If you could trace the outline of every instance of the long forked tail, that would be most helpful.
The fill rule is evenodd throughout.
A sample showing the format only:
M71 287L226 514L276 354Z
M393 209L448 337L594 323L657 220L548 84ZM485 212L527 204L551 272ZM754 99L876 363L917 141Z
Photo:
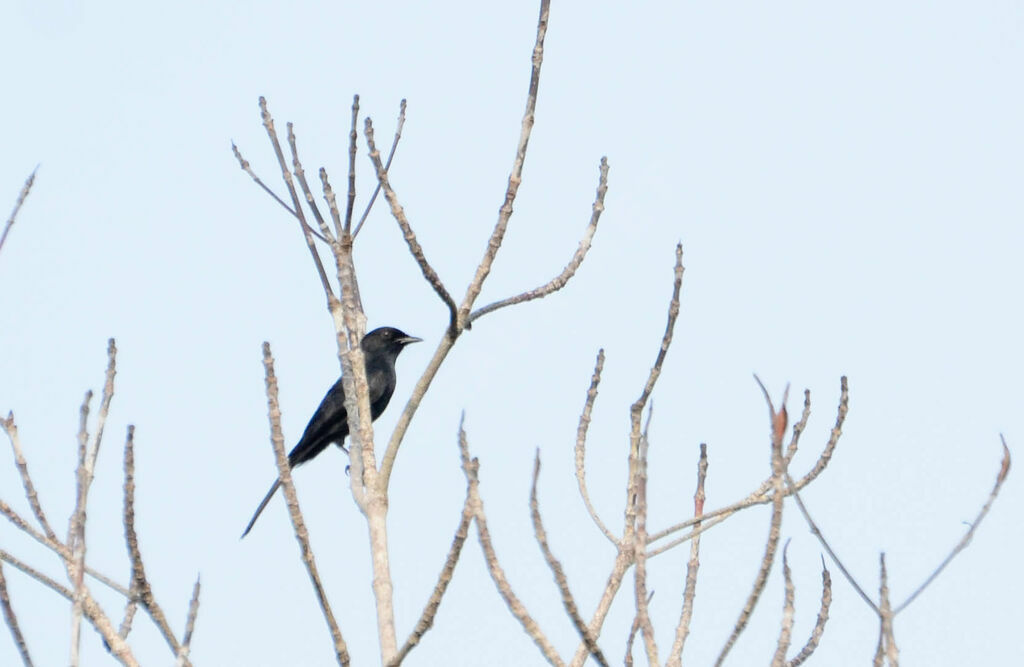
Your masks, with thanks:
M254 524L278 489L280 485L280 480L275 480L272 486L259 505L250 521L246 527L240 539L244 538L251 530Z

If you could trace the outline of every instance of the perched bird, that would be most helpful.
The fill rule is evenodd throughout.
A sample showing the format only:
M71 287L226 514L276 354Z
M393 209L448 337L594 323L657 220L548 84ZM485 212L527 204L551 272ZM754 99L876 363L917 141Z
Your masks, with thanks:
M386 408L396 387L395 361L405 346L423 340L409 335L393 327L383 327L374 330L365 335L360 344L364 355L369 394L371 420L376 420ZM289 466L293 468L315 457L333 443L345 450L343 442L349 433L347 410L344 405L345 397L342 380L340 378L326 394L306 427L302 437L289 454L288 458ZM280 485L280 481L276 480L260 504L242 535L246 536Z

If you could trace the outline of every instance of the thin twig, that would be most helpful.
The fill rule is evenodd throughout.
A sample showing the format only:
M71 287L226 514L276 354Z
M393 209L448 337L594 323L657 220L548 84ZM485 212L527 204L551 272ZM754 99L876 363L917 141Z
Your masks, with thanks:
M298 217L298 214L283 200L266 185L255 173L251 168L250 164L242 155L234 142L232 142L232 150L234 155L238 161L240 166L253 180L262 189L293 216Z
M600 174L596 197L592 207L592 216L576 251L570 261L559 274L543 285L514 296L493 303L476 310L469 316L466 324L467 328L478 318L489 313L508 306L544 297L563 288L574 275L584 260L593 240L601 214L604 210L604 200L608 187L607 180L609 168L606 157L602 157L600 164Z
M490 575L510 611L541 651L550 664L560 667L564 664L553 645L530 615L520 599L515 595L499 562L492 543L482 502L479 492L479 460L469 458L467 436L460 418L459 435L459 443L464 472L470 485L471 503L479 540Z
M351 235L353 210L356 196L356 189L355 185L356 173L355 165L357 150L357 125L359 109L359 96L354 94L351 117L351 124L349 136L349 160L348 183L346 212L344 226L344 234ZM343 235L342 229L337 229L338 238Z
M554 576L555 581L561 595L564 608L579 635L590 653L598 664L607 667L608 663L595 638L590 633L583 620L570 590L566 574L560 562L554 555L550 548L540 512L537 490L540 468L540 456L538 448L535 454L535 458L530 497L530 511L536 539L540 546L545 559Z
M664 538L673 533L709 519L716 519L706 523L701 527L652 550L648 555L652 557L665 552L720 523L725 519L739 511L755 505L772 503L773 499L772 494L768 492L773 483L769 476L757 489L742 500L708 513L699 518L692 518L671 526L652 535L652 541ZM841 433L841 428L848 412L848 401L849 395L847 379L844 375L841 379L841 396L835 425L832 430L829 440L812 468L795 485L799 491L815 480L827 466L831 459ZM786 494L791 495L792 489L787 487Z
M287 137L292 158L293 171L299 183L307 204L313 214L322 235L317 237L330 244L333 240L333 236L320 211L306 179L304 169L298 156L297 143L293 123L286 123ZM316 235L315 230L309 230L312 234Z
M0 423L6 432L11 442L16 465L21 476L26 496L32 510L48 539L57 542L57 538L44 513L27 467L27 463L24 457L16 424L14 420L13 412L9 412L7 419L0 419Z
M18 214L32 187L38 169L38 165L26 180L21 190L10 215L5 224L3 232L0 235L0 248L1 250Z
M818 646L828 620L829 609L832 601L832 586L830 574L825 564L824 558L822 558L822 594L818 617L808 641L797 655L787 663L787 667L797 667L805 662L814 652Z
M388 176L375 143L372 122L368 117L365 121L365 135L369 151L369 156L375 167L379 183L391 208L392 214L398 223L411 253L417 262L424 277L448 308L449 312L449 330L454 331L457 324L458 309L455 303L442 281L427 259L406 216L403 208L399 202L396 194L390 184Z
M776 649L772 662L772 667L786 667L787 663L785 657L791 643L795 611L795 589L790 568L788 564L788 552L789 540L786 541L782 554L784 585L784 605L781 626Z
M51 540L28 524L26 520L15 512L6 502L0 500L0 512L17 527L28 535L60 556L62 560L66 562L72 559L71 550L64 544L55 540ZM132 596L128 588L120 584L111 578L86 565L85 573L126 597Z
M769 409L771 429L771 462L773 481L773 502L769 533L760 567L751 591L732 632L716 661L716 667L722 664L740 635L745 629L767 581L768 574L772 565L780 537L785 489L785 460L783 452L783 441L788 419L786 408L787 387L779 411L776 410L768 393L758 377L754 375L763 392Z
M645 645L649 664L660 665L653 627L650 617L647 590L646 573L646 552L648 540L646 528L647 506L647 468L649 443L648 436L648 429L653 411L653 402L648 411L648 418L641 437L638 461L638 478L636 486L636 530L634 536L634 554L635 564L634 573L635 601L637 608L637 615Z
M183 667L187 661L199 608L199 599L201 586L199 576L197 576L189 606L185 629L180 649L177 658L177 663L178 667Z
M68 601L73 601L74 597L74 593L68 588L10 554L4 550L0 550L0 560L9 564L31 577L48 588L61 595Z
M294 182L293 176L287 165L283 150L277 135L273 118L268 109L266 99L261 96L259 102L262 120L278 161L282 176L290 195L295 216L298 220L325 292L329 301L334 294L313 240L312 231L305 218Z
M675 251L675 259L673 289L668 311L666 326L655 362L650 371L640 397L631 405L630 412L631 429L630 434L629 465L625 511L624 529L622 541L626 543L631 542L635 534L639 476L641 429L640 423L642 412L660 375L663 364L672 341L673 334L680 307L680 295L684 268L682 262L682 244L678 242Z
M469 527L473 518L473 514L470 502L471 497L467 483L467 494L462 511L459 525L457 529L445 562L434 589L416 625L404 644L389 664L389 667L397 667L407 656L432 626L442 599L450 583L463 546L468 536Z
M580 417L575 448L575 471L580 493L588 513L599 529L611 543L618 545L618 540L611 532L600 518L590 499L586 484L585 461L585 454L586 440L593 408L597 395L605 358L603 349L599 349L595 366L583 411Z
M310 546L308 533L299 506L284 445L283 436L280 423L281 415L278 400L278 390L273 359L269 343L263 342L263 361L265 369L265 380L268 403L268 414L271 432L271 439L279 473L279 477L303 560L317 596L318 601L334 642L335 652L339 665L348 665L350 660L346 644L334 616L319 576L313 552Z
M135 525L134 495L135 491L134 470L134 425L128 425L124 452L124 506L123 519L125 540L132 569L132 583L145 610L157 626L174 655L181 657L181 647L162 609L156 600L150 583L145 574L145 568L138 541ZM187 660L182 664L188 664Z
M396 126L396 130L387 160L384 166L384 172L389 171L400 139L406 116L407 101L402 99L400 105L400 110ZM353 238L357 237L370 212L381 189L381 185L379 180L352 234Z
M27 667L32 667L33 663L30 656L26 642L20 628L17 618L10 600L8 589L2 566L0 566L0 602L5 620L12 634L14 642L17 647L23 663Z
M693 614L693 610L699 565L700 534L697 534L691 542L690 556L687 567L681 614L677 627L674 641L666 667L679 667L682 663L682 654L686 640L689 634ZM706 443L701 443L698 465L697 483L694 498L694 517L701 516L706 498L705 491L705 485L708 467L707 448ZM700 523L696 523L695 527L700 528Z
M893 625L894 615L889 598L888 580L884 552L880 556L880 644L890 667L898 667L899 661L899 653L895 641Z
M627 639L624 663L627 667L633 667L633 662L632 649L636 635L640 628L640 622L639 611L634 615L634 619ZM648 596L647 600L648 604L654 595L654 591L652 591Z
M1004 453L995 484L986 502L966 533L942 562L923 583L914 590L907 599L893 610L893 616L897 615L917 598L941 573L952 560L964 549L968 546L977 528L985 517L993 504L1010 469L1011 461L1010 453L1004 437L1000 435Z
M541 0L535 44L533 49L531 74L525 112L522 120L520 136L503 203L499 211L498 219L490 237L483 257L468 288L460 309L459 319L464 320L468 317L473 304L481 291L501 244L513 211L513 206L522 178L522 173L529 141L534 123L541 68L543 60L544 45L550 10L550 0Z

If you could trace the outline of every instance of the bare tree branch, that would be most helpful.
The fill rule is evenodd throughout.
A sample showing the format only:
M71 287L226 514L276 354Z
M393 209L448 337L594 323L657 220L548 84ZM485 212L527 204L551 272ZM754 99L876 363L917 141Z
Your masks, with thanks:
M291 197L294 215L298 220L322 284L325 294L328 298L329 305L334 293L313 240L312 231L305 218L292 174L287 165L284 154L277 135L273 118L268 110L266 100L262 95L259 99L259 105L264 126L275 152L284 181Z
M355 182L356 176L355 164L357 151L357 142L358 138L357 127L359 108L359 96L354 94L351 117L351 124L349 136L349 160L348 183L346 212L343 230L339 227L336 232L339 238L344 235L351 235L352 229L352 221L356 190Z
M425 278L448 308L450 316L449 329L454 332L456 326L458 314L457 306L438 275L429 263L406 216L403 208L398 201L397 196L390 184L386 169L381 160L380 154L375 144L372 120L368 117L365 121L365 134L371 160L375 166L379 184L383 190L392 212L402 231L411 253L416 260Z
M134 473L134 426L128 425L124 454L124 509L123 520L127 550L132 567L132 583L144 608L159 629L172 652L181 659L181 647L162 609L156 600L150 583L146 575L135 526L134 495L135 490ZM186 658L181 664L188 665L189 663Z
M483 505L479 492L479 463L477 459L470 459L467 439L462 420L460 418L459 442L464 472L470 485L471 505L477 528L478 536L491 577L510 611L520 623L525 631L533 640L549 663L560 667L564 664L554 647L528 612L520 599L515 595L499 562L491 540Z
M894 616L898 614L909 605L937 578L950 562L964 549L968 546L976 530L987 514L999 493L1002 485L1008 475L1011 464L1010 453L1004 437L1000 435L1004 453L995 484L986 502L966 533L949 554L923 583L902 603L895 608L892 612Z
M682 663L682 654L686 640L689 634L692 618L699 563L700 534L697 534L691 542L691 550L687 568L683 598L683 603L679 622L676 629L675 638L666 667L680 667ZM702 443L700 449L696 490L694 496L694 517L702 516L704 503L706 499L705 488L708 467L707 448L706 444ZM694 526L700 528L699 522Z
M791 642L795 611L795 591L790 568L788 564L788 553L789 539L784 546L782 556L784 584L784 605L780 632L775 653L772 662L772 667L786 667L787 662L785 657Z
M27 667L32 667L33 663L30 656L27 645L21 631L17 618L10 600L5 577L4 577L2 565L0 565L0 602L5 620L11 632L14 642L17 647L23 663Z
M499 211L498 220L493 230L484 255L468 288L460 309L459 319L463 321L467 319L473 304L478 296L487 277L502 241L513 211L513 205L521 182L526 153L534 121L544 46L550 10L550 0L541 0L536 37L532 58L532 68L525 113L522 120L520 136L506 191L504 203Z
M875 657L876 663L881 664L880 660L883 655L888 662L889 667L898 667L899 661L899 653L895 641L893 627L894 614L890 603L885 559L885 555L883 552L880 556L880 608L879 612L880 620L880 629L878 651Z
M471 505L471 483L467 480L467 492L465 501L462 509L461 518L444 565L432 594L428 601L420 618L411 634L389 665L389 667L396 667L405 659L408 654L419 642L428 630L432 627L434 619L442 599L451 580L463 546L468 536L469 527L474 515Z
M293 171L299 183L307 204L313 214L322 235L317 235L313 229L308 231L329 244L333 242L334 238L319 209L306 179L304 169L298 156L297 143L293 123L286 123L287 137L292 158Z
M180 648L177 655L176 666L182 667L188 663L188 656L199 608L199 598L201 586L199 577L197 576L189 606L188 617L187 615L185 630Z
M591 635L583 620L570 590L567 578L561 564L550 549L539 508L539 502L537 494L537 487L540 469L540 457L538 448L535 454L535 459L530 498L530 509L535 536L540 546L545 559L553 574L562 598L562 602L567 614L588 650L598 664L607 667L608 663L597 643L596 638Z
M10 439L17 469L20 474L27 499L34 514L48 539L56 542L57 538L44 513L27 467L27 463L24 457L13 412L9 412L7 419L0 419L0 423Z
M818 646L826 625L832 598L830 573L825 566L824 558L822 558L822 595L820 608L816 623L806 644L797 655L787 663L787 667L797 667L802 664L811 656Z
M1 250L18 214L32 187L38 169L38 165L26 180L21 190L10 215L5 224L2 234L0 234L0 248Z
M242 155L234 142L232 142L232 150L234 155L238 161L240 166L253 180L256 184L293 216L299 218L298 214L283 200L266 185L255 173L251 168L250 164Z
M310 546L308 533L298 503L285 450L280 422L281 415L278 400L278 391L273 359L269 343L263 342L263 360L265 368L265 379L268 402L268 413L271 431L271 438L278 468L280 481L287 503L296 538L299 544L303 560L317 596L318 601L334 642L336 657L339 665L348 665L350 660L346 645L334 616L320 580L313 552Z
M763 391L769 409L771 428L771 459L773 482L773 502L769 533L762 561L751 592L731 634L716 661L716 667L722 664L738 638L745 629L767 581L767 577L774 559L780 537L785 485L785 460L783 452L783 440L788 419L786 408L787 388L782 401L780 410L776 410L767 391L755 374L755 378Z
M651 540L661 539L671 534L700 522L706 522L699 528L654 549L649 554L650 558L663 553L720 523L738 511L755 505L773 503L773 497L769 490L773 485L770 477L743 500L710 512L699 518L689 519L653 534ZM841 433L841 427L848 412L848 400L849 394L846 376L841 378L841 396L835 425L831 433L830 438L815 464L795 485L798 490L803 488L815 480L830 462ZM791 443L787 449L787 453L795 450ZM790 495L793 488L788 487L785 495ZM808 414L805 395L805 414Z
M564 287L573 276L583 261L591 245L601 214L604 210L604 198L608 188L607 180L609 168L606 157L602 157L600 165L600 175L596 198L593 204L591 219L575 253L570 261L559 275L555 277L546 284L512 297L507 298L476 310L468 318L466 324L467 329L479 317L504 307L544 297Z
M384 166L384 171L388 173L400 139L406 116L406 100L402 99L400 105L400 110L396 126L396 130L387 160ZM357 237L370 212L381 189L379 179L355 229L352 234L353 238ZM355 125L353 125L353 134L355 131Z
M618 540L605 525L598 515L590 499L586 484L585 469L585 451L587 434L589 427L593 408L597 395L605 358L603 349L599 349L594 371L583 411L580 417L575 448L575 471L579 490L587 511L599 529L609 541L617 546Z

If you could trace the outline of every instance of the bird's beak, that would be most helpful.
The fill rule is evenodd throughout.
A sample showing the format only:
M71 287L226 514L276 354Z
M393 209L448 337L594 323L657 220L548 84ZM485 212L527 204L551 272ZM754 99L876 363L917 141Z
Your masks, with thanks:
M397 339L396 343L397 342L403 344L401 345L406 345L418 342L422 342L422 339L417 337L411 336L405 336L405 337Z

